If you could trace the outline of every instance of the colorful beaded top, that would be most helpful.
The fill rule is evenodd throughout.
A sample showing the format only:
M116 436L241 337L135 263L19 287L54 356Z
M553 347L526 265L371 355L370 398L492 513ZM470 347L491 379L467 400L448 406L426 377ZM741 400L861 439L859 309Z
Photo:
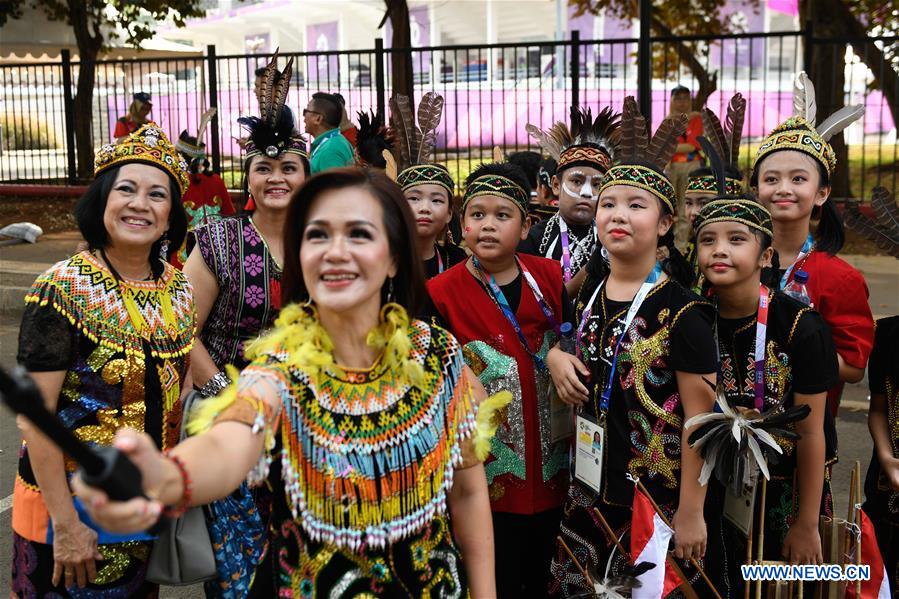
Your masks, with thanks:
M846 106L836 112L821 123L816 125L816 106L814 85L804 72L799 72L793 94L794 115L779 125L767 136L758 149L753 168L757 169L764 158L774 152L781 150L795 150L809 155L822 165L830 177L836 168L836 156L829 142L832 136L837 134L864 115L864 105Z
M120 143L103 145L96 153L94 175L95 177L112 167L131 162L145 163L161 168L172 176L178 184L183 195L189 184L187 164L162 130L155 123L149 122L130 134Z
M368 370L344 369L333 363L331 342L313 311L292 304L283 310L272 333L249 348L255 359L241 374L237 385L223 395L216 411L239 399L254 401L253 390L262 385L275 389L281 401L280 421L267 436L268 455L275 445L274 436L281 435L281 474L285 496L294 517L313 541L327 543L356 552L383 548L424 529L437 516L446 512L447 494L452 485L454 468L463 463L462 444L477 428L471 386L465 375L461 346L448 332L420 321L410 321L403 308L389 303L382 312L382 326L369 334L369 345L384 348L380 359ZM269 454L251 476L251 483L259 483L268 476Z
M195 330L195 319L192 289L183 273L167 264L162 275L155 281L118 281L100 261L86 250L58 264L37 278L24 302L50 305L91 341L131 355L144 356L143 347L147 341L152 356L165 359L183 356L191 351Z

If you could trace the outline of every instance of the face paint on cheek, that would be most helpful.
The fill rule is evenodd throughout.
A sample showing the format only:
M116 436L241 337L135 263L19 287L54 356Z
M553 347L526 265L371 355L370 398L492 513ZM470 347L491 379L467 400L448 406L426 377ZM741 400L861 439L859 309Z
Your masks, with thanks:
M588 198L592 201L596 201L598 198L598 194L594 193L592 185L592 178L588 176L578 192L571 189L567 182L563 182L562 189L570 196L578 198Z

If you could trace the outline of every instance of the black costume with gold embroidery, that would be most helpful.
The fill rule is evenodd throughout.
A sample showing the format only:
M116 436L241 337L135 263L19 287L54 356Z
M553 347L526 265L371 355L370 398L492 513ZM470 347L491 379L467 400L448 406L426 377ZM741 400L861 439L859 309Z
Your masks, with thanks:
M836 353L828 328L818 313L801 303L780 292L771 292L765 345L765 395L763 412L775 408L781 410L792 407L795 393L814 394L825 392L838 378ZM733 406L754 407L755 347L756 315L738 319L717 318L718 349L720 353L720 389ZM781 560L784 539L799 510L799 483L794 479L797 466L797 442L777 438L783 453L778 463L768 462L771 478L767 484L765 512L764 558L771 560ZM739 564L745 563L746 539L725 520L724 526L732 588L742 585ZM825 464L836 462L836 432L834 420L829 411L825 410L824 422L825 444ZM825 479L820 513L832 516L833 505L829 479ZM758 520L762 501L757 500L754 530L758 530ZM719 484L713 480L709 486ZM795 423L787 426L795 429Z
M677 385L676 371L709 374L715 371L714 339L712 332L713 307L671 279L665 279L650 291L621 343L605 427L606 435L601 497L577 480L572 480L564 510L560 534L582 565L604 576L607 561L612 560L611 575L621 572L630 556L621 556L610 542L592 509L598 508L623 544L628 547L634 484L626 477L637 476L670 519L676 511L679 502L681 442L684 413ZM579 340L584 362L590 369L590 398L580 413L598 419L600 394L609 376L614 348L620 335L630 303L607 300L604 289L598 294ZM583 593L588 587L567 553L558 547L552 563L553 582L549 591L552 596L568 597ZM705 568L721 591L724 586L723 566L715 562L724 554L716 524L721 520L720 513L705 515L710 530ZM576 307L579 324L589 299L600 282L594 275L596 264L589 264L588 278L578 296ZM708 591L695 572L684 565L684 571L700 595ZM713 496L705 503L714 509L719 503Z

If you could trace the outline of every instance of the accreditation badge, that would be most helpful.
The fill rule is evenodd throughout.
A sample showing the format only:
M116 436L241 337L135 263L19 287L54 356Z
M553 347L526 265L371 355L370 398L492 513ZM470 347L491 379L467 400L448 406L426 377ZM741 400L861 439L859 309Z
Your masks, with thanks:
M601 482L605 444L605 432L602 426L585 415L578 415L575 424L576 439L575 462L575 478L594 490L597 494L601 492Z

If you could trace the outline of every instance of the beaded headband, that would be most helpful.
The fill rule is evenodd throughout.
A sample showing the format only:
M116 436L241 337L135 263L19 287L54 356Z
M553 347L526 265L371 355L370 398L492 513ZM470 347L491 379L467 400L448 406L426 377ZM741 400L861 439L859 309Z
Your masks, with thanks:
M794 86L793 99L794 115L787 119L773 130L759 147L753 169L757 169L762 160L771 153L782 150L795 150L809 155L822 165L830 177L836 168L836 156L829 142L832 136L841 132L853 122L861 118L864 113L864 105L845 106L816 126L816 106L814 85L804 72L800 72Z
M291 153L302 157L308 159L308 154L306 148L306 139L301 135L295 134L282 141L270 145L265 148L257 147L255 143L251 140L247 141L245 147L247 159L257 156L264 155L275 159L283 153Z
M528 194L520 186L510 179L499 175L484 175L477 178L468 185L465 192L462 208L463 213L470 200L476 197L491 195L505 198L515 203L522 212L523 217L527 216L529 201Z
M441 166L430 164L421 164L409 167L400 172L397 178L397 183L401 186L404 191L417 185L426 184L436 184L446 189L451 198L454 192L454 183L452 178L447 170Z
M604 174L611 165L620 134L619 127L619 115L613 113L611 108L604 108L594 118L590 108L583 109L574 105L570 110L570 127L562 122L557 122L547 130L543 130L531 124L526 124L526 130L531 137L535 139L543 150L558 163L557 172L576 166L587 166L596 168Z
M712 201L704 206L696 217L693 226L698 235L703 226L717 222L737 222L773 237L773 232L771 216L768 210L757 201L745 198L737 198L733 199L720 199Z
M703 175L701 176L689 177L685 193L702 193L714 195L720 195L717 186L717 181L715 175ZM739 180L731 178L725 178L725 195L738 195L743 193L743 182Z
M162 130L155 123L149 122L130 134L120 143L103 145L96 154L94 174L95 177L111 167L127 163L137 162L144 163L159 167L171 175L178 183L182 196L189 185L188 165L178 152Z
M656 197L663 203L670 214L675 214L674 206L675 190L667 176L645 166L636 164L620 164L612 167L604 176L599 194L601 196L606 189L615 185L625 185L646 190Z
M611 167L611 158L608 153L598 146L588 145L578 145L567 148L561 152L557 168L557 172L575 166L587 166L596 168L604 173Z

